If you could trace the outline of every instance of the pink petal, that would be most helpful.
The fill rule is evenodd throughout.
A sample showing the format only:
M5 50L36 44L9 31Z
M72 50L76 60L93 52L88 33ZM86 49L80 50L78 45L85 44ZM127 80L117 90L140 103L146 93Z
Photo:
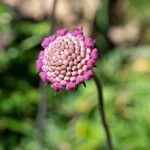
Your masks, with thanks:
M85 46L88 48L93 48L94 46L94 40L93 42L92 38L88 38L90 37L86 38L84 42L85 42Z
M68 82L66 86L67 91L68 90L72 90L71 91L75 89L77 85L73 82Z
M92 78L94 74L93 74L92 70L89 70L85 72L84 75L84 79L87 80L91 79Z
M40 74L39 74L42 81L47 81L47 76L46 72L40 72Z
M84 80L83 76L78 76L76 79L76 84L79 84L83 82Z
M49 44L50 43L49 38L45 38L42 42L41 44L43 48L46 48Z
M40 71L43 65L42 61L39 59L36 61L36 67L38 71Z
M39 58L43 58L44 54L44 53L43 49L42 51L40 51L38 56Z
M91 53L91 58L95 60L98 58L98 50L95 48L94 48Z
M93 59L89 59L87 63L88 68L93 68L95 65L95 60Z
M78 28L74 28L72 32L73 37L74 36L83 35L83 34L82 30Z
M58 91L61 89L62 89L62 85L60 83L56 82L51 85L51 86L53 90Z
M50 83L54 83L54 78L52 77L47 77L47 79Z
M54 35L52 35L48 37L49 40L49 44L56 39L56 36Z
M61 36L62 36L66 35L68 31L67 30L66 28L62 28L62 29L57 30L57 34Z

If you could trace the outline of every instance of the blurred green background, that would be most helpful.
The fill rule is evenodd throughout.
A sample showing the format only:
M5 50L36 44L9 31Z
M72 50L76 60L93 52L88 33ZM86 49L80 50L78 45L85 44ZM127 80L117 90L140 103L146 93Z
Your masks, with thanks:
M22 7L17 5L8 5L5 0L0 2L0 150L35 150L39 149L50 150L106 150L105 137L98 111L97 102L97 94L95 85L93 80L86 82L87 88L81 85L77 92L68 92L64 90L57 93L52 91L49 85L46 88L46 112L44 124L44 134L42 138L42 146L40 147L36 122L39 101L40 99L39 78L35 68L35 61L38 53L41 48L40 43L44 37L49 34L52 26L52 22L48 20L49 16L39 19L27 17L20 13L16 7ZM102 78L106 112L113 140L114 150L150 150L150 144L150 76L150 21L149 17L150 11L150 1L146 0L120 0L119 4L115 7L115 12L109 14L108 2L101 0L98 9L94 18L93 27L91 31L92 35L96 40L96 46L101 51L102 55L101 59L96 63L98 67L94 70L98 76Z

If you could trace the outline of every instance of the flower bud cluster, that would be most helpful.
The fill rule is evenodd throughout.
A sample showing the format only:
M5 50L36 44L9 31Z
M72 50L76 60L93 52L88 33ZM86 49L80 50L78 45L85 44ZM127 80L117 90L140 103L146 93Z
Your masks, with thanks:
M67 89L68 90L74 90L77 86L85 81L90 79L93 77L93 73L92 68L95 67L95 63L98 56L98 51L94 46L94 42L91 38L87 37L84 36L82 30L78 28L73 29L73 31L69 32L68 33L67 29L63 28L64 29L59 29L55 34L45 38L41 44L44 49L39 52L38 60L36 62L36 67L39 73L41 80L45 81L51 84L51 86L53 90L58 91L63 88Z

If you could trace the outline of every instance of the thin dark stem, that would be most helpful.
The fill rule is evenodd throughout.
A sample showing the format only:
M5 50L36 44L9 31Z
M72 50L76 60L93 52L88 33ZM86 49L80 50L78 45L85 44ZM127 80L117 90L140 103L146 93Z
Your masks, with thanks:
M40 81L39 86L40 99L39 100L38 109L36 117L37 129L38 129L37 136L39 143L39 150L43 149L44 145L44 137L43 139L44 133L45 120L46 110L46 98L47 100L46 95L45 85L43 81Z
M100 81L96 75L95 74L94 79L97 89L98 93L99 106L99 110L101 117L102 125L103 125L106 136L106 138L109 150L113 150L112 142L110 133L108 124L107 124L105 112L104 106L104 102L102 88Z
M56 19L55 15L56 11L56 7L58 2L58 0L52 0L54 1L53 4L53 8L52 13L50 17L50 21L52 25L51 30L51 34L55 29L56 23Z
M37 133L37 137L39 142L39 150L44 149L44 131L45 123L46 107L46 102L47 98L46 93L46 89L45 85L46 86L44 82L40 80L39 85L39 89L40 97L39 101L38 108L36 116ZM54 1L53 4L53 8L50 20L52 25L51 32L51 33L53 32L56 25L55 13L56 7L58 0L52 0Z

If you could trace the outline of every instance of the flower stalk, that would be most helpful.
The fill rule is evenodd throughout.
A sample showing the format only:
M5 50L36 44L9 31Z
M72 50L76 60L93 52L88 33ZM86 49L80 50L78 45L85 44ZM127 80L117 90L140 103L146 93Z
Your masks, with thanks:
M110 133L108 124L106 120L106 118L104 104L103 94L102 87L101 83L99 79L96 75L95 73L94 78L94 80L97 88L98 96L98 101L99 111L101 118L102 123L106 137L108 148L109 150L113 150L112 141Z

